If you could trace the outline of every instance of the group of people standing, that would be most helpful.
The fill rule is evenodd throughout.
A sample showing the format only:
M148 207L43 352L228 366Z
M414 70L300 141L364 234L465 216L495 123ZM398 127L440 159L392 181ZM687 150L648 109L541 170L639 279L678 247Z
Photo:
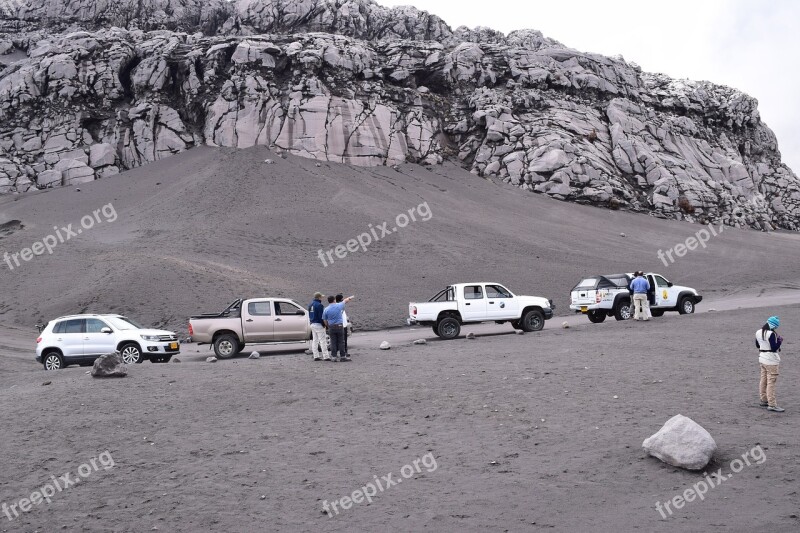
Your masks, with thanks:
M347 344L347 332L349 323L345 308L346 303L354 299L354 295L346 298L341 294L327 297L327 308L322 302L324 295L317 291L308 307L312 335L311 350L314 361L347 362L351 361ZM326 333L330 340L330 351L328 347Z

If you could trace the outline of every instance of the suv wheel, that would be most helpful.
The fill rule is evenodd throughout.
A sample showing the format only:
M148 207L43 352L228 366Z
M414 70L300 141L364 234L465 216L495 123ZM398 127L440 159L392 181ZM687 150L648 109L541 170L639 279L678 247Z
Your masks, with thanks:
M619 321L625 320L629 320L632 316L632 309L631 300L626 299L619 302L619 304L615 307L614 312L615 319Z
M238 338L230 334L223 334L214 341L214 350L217 357L221 359L227 359L239 353L239 343Z
M543 328L545 320L542 312L537 310L529 310L522 318L521 324L522 331L529 332L539 331Z
M142 363L144 359L142 355L141 350L138 345L133 343L129 343L124 345L120 349L120 353L125 364L135 364Z
M446 317L439 321L436 327L436 332L439 337L443 339L452 339L457 337L460 333L460 324L458 320L452 317Z
M679 314L690 314L694 313L695 307L695 303L691 297L685 297L681 299L678 308Z
M651 315L654 317L661 317L663 316L665 311L662 309L651 309Z
M594 310L590 310L587 314L589 321L593 323L602 323L606 319L607 315L604 311Z
M43 358L43 365L46 370L59 370L64 368L64 362L63 357L59 353L54 351L50 351L45 354Z

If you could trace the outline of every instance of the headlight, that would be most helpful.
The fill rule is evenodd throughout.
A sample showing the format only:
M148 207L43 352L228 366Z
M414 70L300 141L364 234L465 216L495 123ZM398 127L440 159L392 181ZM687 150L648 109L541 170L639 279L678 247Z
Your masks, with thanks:
M148 341L157 341L159 340L159 336L149 335L141 335L141 338Z

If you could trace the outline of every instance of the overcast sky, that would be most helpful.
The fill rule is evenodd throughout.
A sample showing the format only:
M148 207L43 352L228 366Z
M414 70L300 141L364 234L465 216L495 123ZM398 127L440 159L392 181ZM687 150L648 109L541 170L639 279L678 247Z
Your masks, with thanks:
M776 133L783 159L796 173L800 173L800 0L673 0L668 2L621 0L604 2L584 0L413 0L406 1L377 0L379 4L389 6L410 4L443 18L454 29L462 24L469 27L486 26L504 32L527 28L535 29L571 48L611 56L621 54L627 61L637 63L646 71L664 73L672 77L705 80L737 88L758 99L761 119Z

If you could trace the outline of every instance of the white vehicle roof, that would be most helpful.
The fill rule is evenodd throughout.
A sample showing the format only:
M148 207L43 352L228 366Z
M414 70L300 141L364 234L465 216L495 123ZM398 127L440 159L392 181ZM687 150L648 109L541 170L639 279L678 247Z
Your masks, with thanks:
M76 315L69 315L63 316L53 319L54 320L72 319L87 318L105 318L110 317L123 318L127 318L123 315L115 314L78 314Z

